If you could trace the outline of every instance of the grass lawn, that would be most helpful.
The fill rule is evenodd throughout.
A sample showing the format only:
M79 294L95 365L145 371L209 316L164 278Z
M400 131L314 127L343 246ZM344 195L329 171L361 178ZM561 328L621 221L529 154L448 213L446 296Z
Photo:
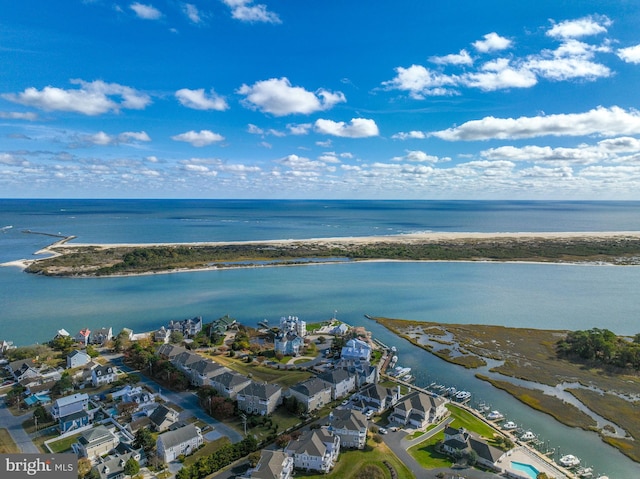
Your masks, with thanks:
M429 439L408 449L408 453L425 469L445 468L452 466L452 460L447 456L436 451L436 445L444 436L442 432Z
M227 437L222 437L218 439L207 443L193 454L185 458L184 463L185 466L189 466L196 462L197 459L208 456L231 442Z
M266 366L262 366L251 364L225 356L215 356L213 359L217 362L243 375L250 376L255 380L278 384L283 387L288 387L298 383L310 377L312 374L305 371L278 369L274 369Z
M77 434L71 436L60 439L60 440L49 443L49 446L53 453L59 453L66 452L70 450L73 443L77 442L77 438L81 435Z
M20 450L11 437L8 430L3 428L4 429L0 429L0 453L4 454L17 453L21 452Z
M339 459L332 472L328 474L313 474L296 471L296 477L302 477L310 479L349 479L355 476L358 472L366 466L374 466L383 471L385 478L391 479L391 474L388 468L384 465L384 461L390 463L397 473L397 479L415 479L415 475L402 463L384 443L377 444L369 439L364 450L347 450L341 451Z
M467 411L452 404L447 404L447 409L451 412L451 416L455 420L451 423L451 427L458 428L463 427L469 431L477 434L487 439L491 440L498 431L497 431L490 426Z

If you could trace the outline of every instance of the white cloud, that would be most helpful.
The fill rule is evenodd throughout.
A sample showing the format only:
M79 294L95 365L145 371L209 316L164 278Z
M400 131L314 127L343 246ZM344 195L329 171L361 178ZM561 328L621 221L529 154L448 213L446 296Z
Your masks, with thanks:
M501 58L486 63L482 66L481 71L465 75L463 81L466 86L480 89L486 91L492 91L509 88L528 88L536 84L537 80L535 74L530 70L524 67L511 65L509 59Z
M38 117L36 113L30 112L0 112L0 118L3 119L29 120L30 121L36 120Z
M549 50L543 50L539 55L530 55L525 63L526 67L541 76L549 79L559 81L577 78L592 80L599 78L611 76L611 72L609 68L602 64L592 61L596 51L608 50L606 47L595 47L574 39L569 39L553 51Z
M463 49L457 54L451 54L443 56L434 56L429 59L431 62L442 65L473 65L473 60L467 51Z
M629 47L620 49L617 52L618 57L624 61L628 63L633 63L635 64L640 63L640 44L633 46Z
M513 41L501 36L494 32L483 35L483 40L479 40L473 43L474 48L481 53L485 53L494 51L498 51L506 49L510 47Z
M287 129L291 135L304 135L308 134L311 129L313 125L309 123L306 123L302 124L289 124L287 125Z
M184 12L191 22L198 24L202 22L202 18L197 6L189 3L185 3L183 7Z
M219 142L224 140L223 136L217 133L215 133L209 130L202 130L198 132L192 130L188 132L173 136L170 138L176 141L181 141L189 143L195 147L201 147L209 145L213 143Z
M552 28L547 31L547 35L554 38L560 38L564 39L569 38L577 38L594 35L607 32L607 27L612 24L611 20L605 16L588 16L574 20L569 20L554 24Z
M277 24L281 23L279 16L275 13L268 11L267 6L263 4L253 4L253 0L222 0L225 4L231 8L232 17L238 20L252 23L256 22Z
M2 97L10 101L24 105L34 107L48 111L66 111L80 113L87 115L99 115L110 111L117 112L122 108L133 109L143 109L152 102L149 96L132 88L114 83L106 83L99 80L91 82L86 82L82 80L71 80L71 84L79 84L81 88L66 90L49 86L41 90L31 87L18 94L3 94ZM120 97L120 102L113 100L113 96Z
M308 91L301 87L293 87L287 77L278 79L274 78L257 82L251 86L244 84L237 92L247 97L243 101L245 106L278 116L293 114L308 114L318 111L328 110L338 103L347 101L342 92L332 92L322 89L312 92Z
M495 139L515 139L530 138L542 136L577 136L590 135L611 136L640 134L640 112L631 109L627 111L619 107L615 106L610 108L599 107L584 113L570 114L559 114L534 117L506 118L496 118L491 116L478 120L469 121L457 127L430 133L429 136L433 136L449 141L465 141Z
M324 119L318 119L315 123L315 130L320 133L334 136L352 138L360 138L378 136L379 132L378 128L374 120L361 118L353 118L350 123L340 122Z
M392 161L403 161L416 162L425 163L423 162L432 163L436 163L440 160L437 156L429 155L423 151L417 150L407 150L406 155L392 158Z
M192 90L184 88L176 91L175 95L182 105L189 108L200 110L212 110L223 111L230 108L224 98L216 94L212 88L209 95L206 94L204 89L200 89Z
M421 131L413 130L414 131L405 132L401 132L397 133L392 136L392 139L406 140L409 139L423 139L427 138L427 134L425 132Z
M131 3L130 7L136 14L139 18L149 20L156 20L162 17L162 13L157 9L151 5L147 5L136 2L132 4Z
M408 91L413 98L422 99L427 96L454 94L457 92L450 89L458 84L458 79L454 76L447 75L428 69L421 65L413 65L408 68L398 67L395 69L397 74L394 79L383 83L387 88Z
M279 164L285 166L294 170L310 170L315 171L324 168L325 163L321 161L310 160L309 158L303 157L293 154L287 156L276 161Z

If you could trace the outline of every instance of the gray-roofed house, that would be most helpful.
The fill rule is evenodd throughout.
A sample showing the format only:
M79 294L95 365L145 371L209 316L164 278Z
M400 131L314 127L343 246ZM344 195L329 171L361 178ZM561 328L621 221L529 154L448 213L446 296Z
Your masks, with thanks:
M162 357L164 359L173 360L175 357L184 352L189 352L186 348L179 346L171 344L163 344L158 347L157 352L158 356Z
M291 479L294 467L294 459L282 451L272 450L262 450L259 461L255 467L250 469L242 476L237 476L241 479Z
M331 402L332 398L332 384L317 377L312 377L289 388L289 393L304 405L306 411L309 412L319 408Z
M102 327L93 332L91 336L91 343L99 345L104 345L113 338L113 332L111 327Z
M285 449L285 451L293 456L295 468L303 469L309 471L315 471L327 473L332 469L338 457L340 450L340 437L331 433L327 428L321 428L306 431L297 439L291 440Z
M189 369L189 374L188 374L191 384L195 386L201 386L208 385L211 379L225 372L229 372L230 370L220 364L210 360L201 358L199 361L190 364Z
M34 379L41 377L41 368L32 357L28 359L16 360L5 366L5 367L13 376L18 382L28 378Z
M170 322L167 328L168 329L173 332L174 331L182 333L184 337L193 337L202 330L202 317L198 316L193 318L177 321L170 321Z
M282 403L282 388L276 384L264 383L259 383L253 381L237 394L238 409L251 414L267 415L273 413L277 406Z
M103 425L101 425L83 432L76 443L76 449L80 456L88 458L94 463L102 456L114 449L118 445L119 439L113 433L113 432Z
M161 404L155 408L149 416L153 429L159 432L163 432L167 430L174 424L178 421L179 416L179 412L163 404Z
M332 385L332 397L334 400L345 396L352 392L356 389L356 376L341 368L328 371L319 375L318 377L328 382Z
M75 350L68 354L66 358L66 362L67 368L74 368L78 367L83 366L91 362L91 358L85 351Z
M127 461L132 458L140 463L141 456L136 450L125 454L112 457L111 456L104 459L94 467L98 472L101 479L123 479L127 476L124 471Z
M378 384L368 384L353 395L353 408L363 410L367 409L372 410L377 413L381 413L385 410L392 406L399 400L400 396L399 387L395 388L390 388L381 386Z
M116 370L113 366L109 365L101 365L94 368L91 373L91 381L93 386L97 387L104 384L109 384L113 382L117 379L117 374Z
M57 419L82 410L88 411L89 396L84 393L78 393L72 395L63 397L56 400L53 405L51 411L52 416Z
M354 448L361 449L365 448L368 429L368 421L363 413L359 411L348 409L336 409L330 415L330 422L329 429L336 435L340 437L340 446L346 448Z
M177 429L165 432L159 435L156 442L157 455L166 463L173 461L182 455L186 456L192 453L202 446L204 441L200 429L192 424L190 424Z
M234 399L235 400L239 392L241 391L251 383L251 379L235 372L231 371L232 372L225 372L210 379L210 385L221 395L226 398Z
M444 398L437 396L435 397L418 391L414 391L401 398L394 406L393 412L389 417L389 421L419 429L423 428L444 418L447 413L446 402Z
M169 341L171 331L162 326L160 329L154 332L154 341L157 342L167 344Z
M443 449L447 452L453 455L463 454L461 455L470 454L473 450L477 462L483 466L497 470L501 469L498 464L507 453L490 445L484 441L474 436L463 428L456 429L451 427L446 427L444 433Z

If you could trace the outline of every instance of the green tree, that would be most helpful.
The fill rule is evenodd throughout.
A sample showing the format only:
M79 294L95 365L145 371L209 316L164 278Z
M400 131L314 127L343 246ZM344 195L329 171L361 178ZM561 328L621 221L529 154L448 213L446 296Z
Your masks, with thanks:
M126 461L124 468L124 473L127 475L132 476L136 474L140 471L140 466L138 462L132 457Z
M178 331L173 330L170 334L170 338L169 339L170 343L175 344L181 343L184 339L184 335L179 331Z
M138 449L141 448L144 450L145 454L147 454L152 451L155 446L155 442L151 433L147 428L140 428L136 433L134 439L134 447Z
M61 379L55 383L51 390L53 394L60 395L67 391L73 389L73 383L72 378L68 371L64 371L61 376Z

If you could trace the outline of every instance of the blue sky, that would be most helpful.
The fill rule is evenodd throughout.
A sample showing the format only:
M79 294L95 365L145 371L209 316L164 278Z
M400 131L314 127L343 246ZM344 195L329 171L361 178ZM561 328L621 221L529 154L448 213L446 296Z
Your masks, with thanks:
M465 199L640 199L640 1L455 1L233 0L49 1L4 2L0 22L0 197L318 198Z

